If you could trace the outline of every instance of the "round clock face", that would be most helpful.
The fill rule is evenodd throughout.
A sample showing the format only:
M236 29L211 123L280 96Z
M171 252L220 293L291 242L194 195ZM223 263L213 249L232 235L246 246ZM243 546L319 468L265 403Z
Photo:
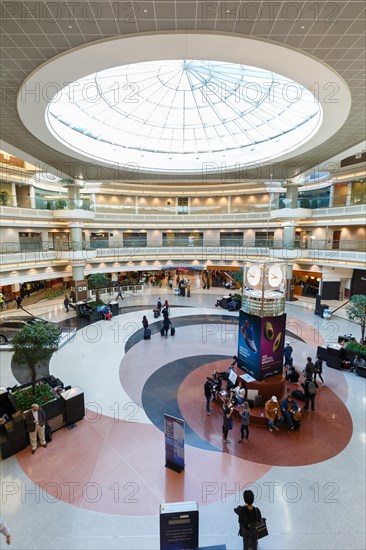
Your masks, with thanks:
M279 287L282 282L283 278L282 269L278 266L274 265L269 268L268 273L268 281L269 285L273 288Z
M253 287L257 286L260 282L261 278L261 269L257 266L250 266L247 272L247 282L248 286Z

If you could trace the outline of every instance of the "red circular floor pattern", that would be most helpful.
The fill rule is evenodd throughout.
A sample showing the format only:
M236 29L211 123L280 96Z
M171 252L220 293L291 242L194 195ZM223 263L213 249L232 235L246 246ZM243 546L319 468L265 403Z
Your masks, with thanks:
M227 360L214 362L204 365L187 376L179 388L178 399L179 406L183 417L193 430L212 445L232 455L257 463L275 466L296 466L313 464L330 459L342 451L347 445L351 437L353 428L351 416L343 402L334 392L327 387L320 387L317 391L315 406L315 412L308 411L303 414L303 419L299 430L288 433L283 425L279 431L270 433L266 427L250 426L249 441L239 444L240 434L240 418L234 419L234 427L229 433L230 444L223 444L221 438L222 414L222 406L219 401L211 404L211 416L207 416L205 410L205 399L203 393L203 385L207 375L211 374L215 370L222 371L227 369ZM299 386L287 383L286 387L291 387L291 391ZM304 403L298 401L299 406L303 409Z

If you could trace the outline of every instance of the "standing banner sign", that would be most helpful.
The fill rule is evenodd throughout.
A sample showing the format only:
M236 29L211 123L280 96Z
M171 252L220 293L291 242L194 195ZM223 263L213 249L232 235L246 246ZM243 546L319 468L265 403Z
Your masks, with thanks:
M185 426L185 421L164 413L165 452L166 462L165 466L178 472L181 472L184 468L184 448Z

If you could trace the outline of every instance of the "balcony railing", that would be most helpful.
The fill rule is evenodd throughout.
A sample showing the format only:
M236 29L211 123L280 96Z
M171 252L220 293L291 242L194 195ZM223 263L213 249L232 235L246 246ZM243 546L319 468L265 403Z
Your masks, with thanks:
M309 239L305 242L299 243L294 241L268 240L263 239L251 241L235 242L229 239L218 242L214 241L201 241L194 244L189 243L185 240L178 240L165 244L161 241L150 241L144 244L140 241L132 242L125 244L121 241L105 242L70 241L22 242L2 242L0 245L0 253L5 254L10 254L34 252L60 251L60 252L103 249L111 249L122 253L124 249L129 254L133 251L140 251L161 248L165 248L170 250L175 248L212 249L220 249L222 253L227 249L231 252L245 256L245 252L249 249L268 250L327 250L356 251L361 252L366 251L366 241L362 240L342 240L338 241Z
M314 209L350 206L366 204L366 197L362 193L334 196L319 196L313 195L299 196L296 200L284 198L277 198L269 203L257 203L238 205L234 204L222 206L218 204L195 206L191 204L183 214L180 206L162 206L122 205L112 203L102 204L94 203L88 198L83 198L72 200L63 197L45 198L37 196L33 198L29 196L18 196L2 193L0 197L0 206L7 206L23 208L32 208L43 210L79 209L93 211L99 214L141 215L177 216L216 215L249 213L253 214L258 213L264 214L271 211L286 208L305 208Z

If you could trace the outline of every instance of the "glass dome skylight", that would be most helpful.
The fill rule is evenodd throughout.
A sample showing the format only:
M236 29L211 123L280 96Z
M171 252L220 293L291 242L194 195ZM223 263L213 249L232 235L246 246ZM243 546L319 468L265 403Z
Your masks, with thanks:
M293 150L310 139L318 129L322 118L321 108L311 92L299 84L272 72L241 64L196 60L168 60L129 64L98 72L74 82L62 89L49 104L46 113L48 127L58 140L72 149L107 164L136 164L141 170L155 172L201 172L205 163L218 163L221 170L230 170L246 165L272 160Z

